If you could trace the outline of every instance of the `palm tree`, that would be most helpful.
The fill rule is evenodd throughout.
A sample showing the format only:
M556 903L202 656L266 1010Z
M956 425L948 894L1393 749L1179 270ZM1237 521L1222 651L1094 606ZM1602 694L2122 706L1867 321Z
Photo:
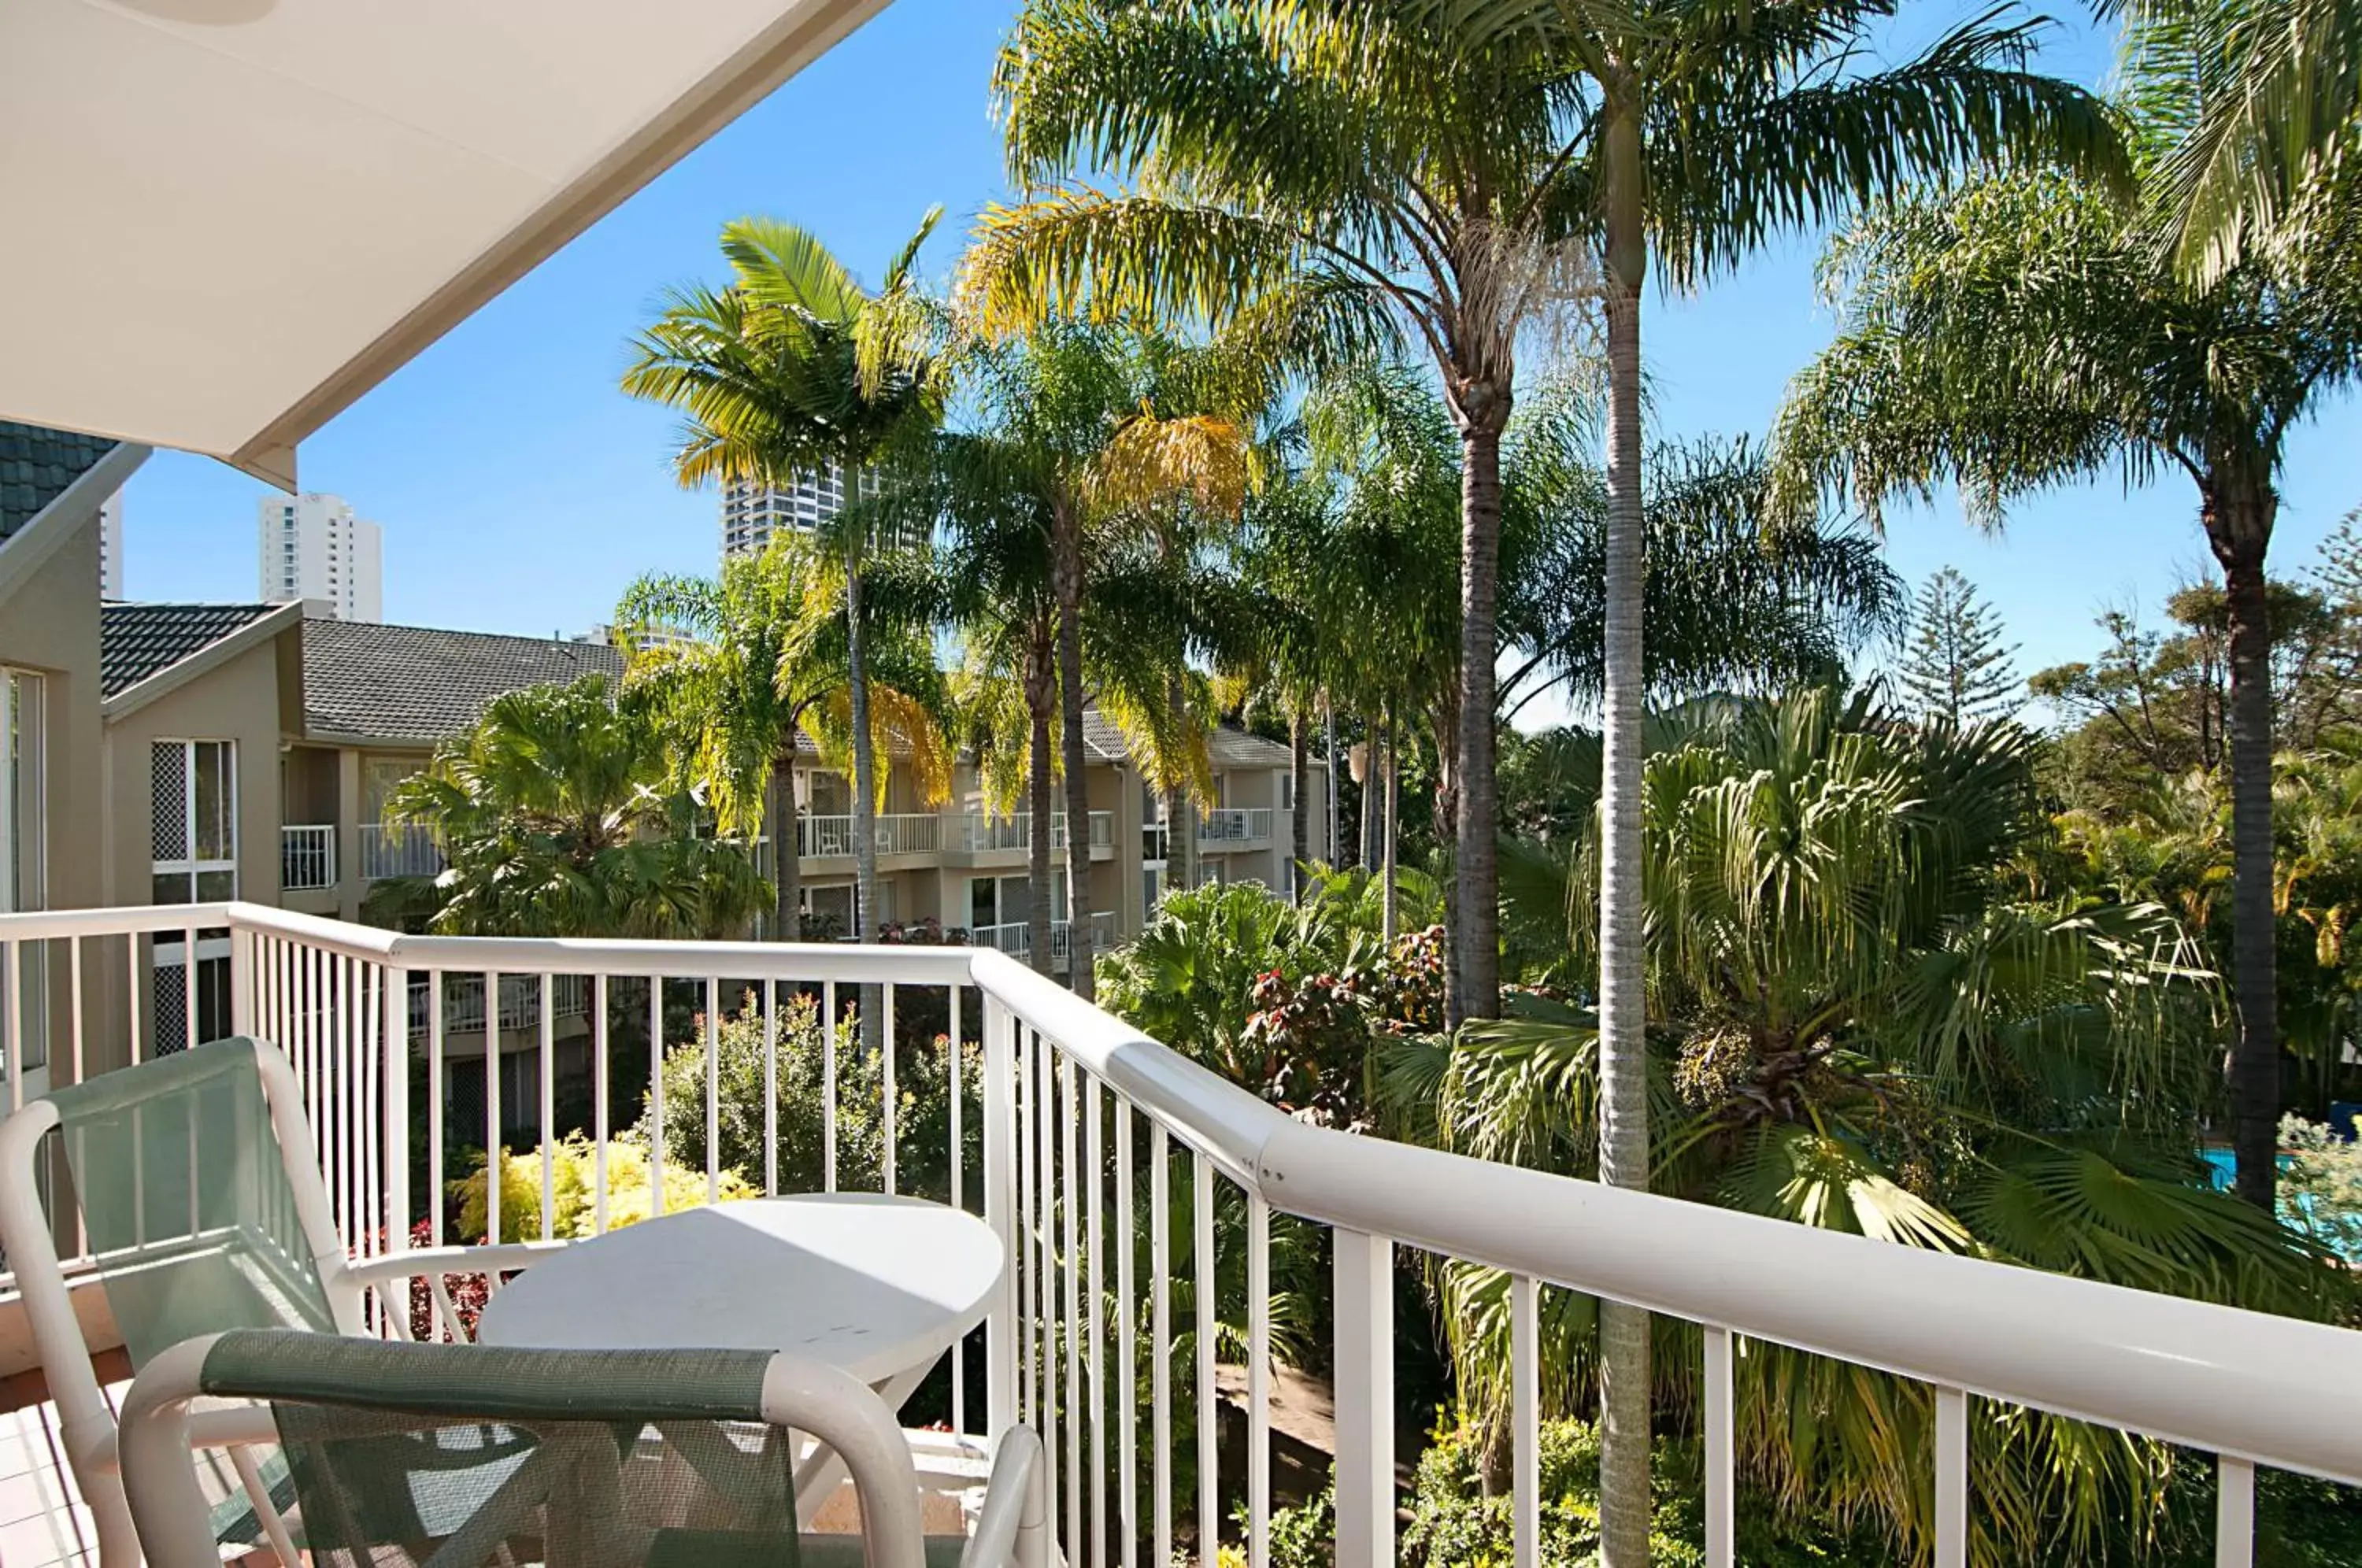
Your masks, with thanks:
M1139 180L1140 190L1112 194L1076 186L1014 208L988 208L962 291L986 318L1020 324L1088 295L1153 319L1209 313L1241 319L1317 362L1390 341L1397 308L1434 355L1466 456L1462 576L1467 649L1492 646L1498 538L1497 444L1511 410L1518 329L1580 280L1579 250L1562 247L1572 189L1564 149L1581 135L1574 108L1522 40L1470 60L1433 28L1400 25L1392 8L1333 0L1277 12L1249 3L1088 7L1043 0L1027 6L1004 50L995 86L1005 109L1011 171L1032 189L1085 166ZM1463 729L1452 738L1449 779L1458 797L1461 913L1455 1005L1481 1015L1497 1009L1492 845L1492 663L1472 652L1462 659Z
M692 283L669 292L667 307L636 340L622 384L626 393L678 407L687 415L674 465L684 486L717 480L780 484L833 469L841 473L849 503L833 522L832 539L842 557L854 786L852 795L856 876L855 937L873 934L877 918L874 817L878 796L867 662L868 618L862 604L866 560L876 549L907 542L869 536L871 513L859 505L866 483L940 419L946 369L927 338L927 313L914 306L916 255L941 215L937 207L889 262L879 293L870 295L811 233L773 219L747 218L724 226L721 245L734 281L720 292Z
M527 689L495 698L468 734L442 745L428 767L397 789L387 804L388 820L434 828L449 864L439 877L389 879L372 888L366 911L373 921L463 935L591 936L713 939L737 935L773 898L743 842L712 836L710 820L687 791L673 788L662 734L643 712L618 702L604 676L590 676L565 686Z
M2286 433L2330 392L2362 372L2362 296L2336 277L2329 257L2253 259L2203 285L2186 282L2161 253L2150 210L2082 182L2012 172L1887 207L1839 239L1827 264L1843 290L1844 330L1792 387L1776 435L1783 466L1797 486L1836 485L1875 513L1882 500L1957 482L1972 522L1995 528L2019 495L2116 470L2130 483L2178 468L2194 482L2203 532L2224 572L2227 613L2235 880L2233 962L2237 1029L2229 1065L2242 1196L2268 1209L2273 1200L2279 1084L2271 871L2273 723L2266 556L2279 508L2276 484ZM2145 192L2161 178L2180 127L2147 116L2135 122ZM2163 75L2163 45L2149 44L2145 57Z
M1096 559L1139 533L1143 517L1182 497L1211 514L1236 513L1253 478L1245 420L1268 396L1268 381L1244 370L1226 379L1138 334L1076 322L1050 322L1012 341L968 343L961 359L976 416L974 430L947 433L935 443L926 494L955 530L973 529L994 570L1012 579L1045 571L1049 620L1032 591L1014 602L1027 607L1021 625L992 613L1001 633L1024 633L1021 648L999 639L1005 667L1022 669L1029 713L1039 734L1055 717L1067 813L1070 984L1086 998L1092 990L1087 763L1087 604ZM1035 798L1036 900L1046 904L1049 765L1038 758L1029 769ZM1159 695L1130 704L1142 717L1166 710Z
M726 558L718 579L647 575L627 588L614 614L627 648L627 690L647 693L660 722L680 742L674 754L684 784L697 788L726 834L756 839L770 822L776 868L775 930L778 940L800 940L800 842L794 767L800 739L841 767L852 744L850 646L842 563L811 537L782 533L761 554ZM930 799L941 799L948 784L949 761L937 715L946 704L944 686L923 632L890 627L867 644L872 728L889 735L888 768L900 756Z
M1818 220L1834 204L1889 193L1912 175L2021 149L2055 148L2096 167L2115 147L2107 117L2089 94L2023 70L2031 28L1980 17L1893 71L1848 73L1851 52L1893 9L1889 0L1797 0L1732 7L1698 0L1323 0L1276 8L1250 3L1092 6L1034 0L1003 51L999 77L1012 173L1030 189L1087 168L1137 182L1128 194L1074 186L1009 210L992 209L963 288L986 312L1021 320L1089 293L1107 306L1165 315L1247 313L1311 348L1368 336L1377 315L1406 321L1434 357L1462 442L1462 648L1456 771L1455 1016L1485 1017L1499 1008L1494 644L1500 537L1500 441L1512 408L1519 330L1563 305L1600 259L1608 328L1606 681L1608 959L1601 971L1608 1058L1609 1180L1639 1184L1647 1165L1639 988L1637 786L1641 669L1639 307L1652 246L1667 280L1684 284L1730 263L1774 231ZM1646 1560L1645 1402L1633 1374L1647 1336L1617 1313L1624 1371L1608 1420L1606 1562L1617 1568Z
M2257 1212L2193 1179L2214 987L2181 922L2158 906L2021 899L2000 870L2046 833L2032 775L2033 737L2009 724L1908 726L1822 690L1775 701L1704 703L1659 718L1642 793L1653 1110L1663 1134L1650 1183L1657 1191L1907 1245L1975 1253L2135 1286L2316 1318L2339 1313L2352 1287L2323 1253ZM1740 1468L1792 1508L1880 1524L1904 1561L1926 1562L1934 1527L1922 1466L1932 1440L1933 1401L1926 1388L1755 1342L1738 1359ZM2168 1519L2174 1467L2162 1449L1983 1403L1971 1447L1972 1559L1979 1563L2110 1561L2102 1541L2151 1538ZM1444 1064L1402 1064L1430 1084L1441 1142L1469 1154L1584 1176L1606 1155L1595 1105L1604 1089L1596 1013L1542 1004L1463 1034ZM1451 1339L1470 1405L1496 1418L1507 1408L1507 1294L1499 1275L1456 1268L1444 1280ZM1609 1350L1587 1300L1561 1296L1546 1313L1545 1398L1564 1408ZM1604 851L1595 819L1542 900L1584 966L1599 962L1594 862ZM1668 1397L1691 1397L1695 1331L1661 1323Z
M1906 586L1885 563L1881 544L1869 531L1816 512L1772 507L1773 472L1763 445L1749 439L1703 436L1652 445L1644 476L1644 693L1657 705L1722 692L1764 696L1841 679L1852 656L1897 631L1909 608ZM1606 674L1599 629L1604 613L1607 517L1605 480L1580 430L1530 405L1511 433L1507 503L1546 514L1519 596L1530 603L1518 663L1501 679L1505 722L1535 699L1555 690L1582 702L1597 701ZM1514 516L1506 528L1513 538L1525 530Z
M2362 123L2362 7L2350 0L2103 0L2094 7L2103 17L2130 16L2133 41L2169 44L2196 92L2178 83L2171 110L2186 130L2162 168L2151 203L2162 219L2160 237L2184 277L2202 285L2253 257L2319 247L2325 231L2344 227L2349 247L2357 191L2354 146Z

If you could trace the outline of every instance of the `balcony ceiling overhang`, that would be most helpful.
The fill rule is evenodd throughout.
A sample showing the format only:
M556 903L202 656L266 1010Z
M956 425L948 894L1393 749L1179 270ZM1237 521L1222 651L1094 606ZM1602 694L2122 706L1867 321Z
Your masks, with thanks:
M8 0L0 6L0 416L208 454L292 489L298 442L885 6L887 0Z

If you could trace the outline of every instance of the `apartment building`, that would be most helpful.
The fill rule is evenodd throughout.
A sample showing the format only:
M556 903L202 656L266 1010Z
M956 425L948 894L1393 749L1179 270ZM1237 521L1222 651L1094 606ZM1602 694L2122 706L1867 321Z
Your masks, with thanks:
M310 600L326 603L336 619L371 622L382 620L382 540L379 525L358 518L348 502L332 494L307 492L296 495L268 494L258 501L258 597L268 602Z
M730 480L723 481L721 506L721 541L723 557L760 553L778 531L810 532L837 513L844 502L844 475L833 463L824 469L783 485L747 480Z
M148 454L148 447L0 421L0 912L84 908L106 902L101 863L105 818L100 802L100 512ZM109 1035L94 1061L50 1060L50 1000L64 995L70 977L62 955L47 964L0 971L0 1051L18 1049L23 1060L10 1064L28 1096L75 1079L74 1068L94 1073L129 1060ZM102 1000L94 1024L110 1021Z
M430 832L382 822L387 797L500 693L595 672L620 676L623 655L605 645L330 620L317 604L110 604L104 609L104 685L113 868L110 902L202 901L235 896L354 921L371 885L389 877L436 874L443 862ZM876 818L880 922L934 922L1021 953L1030 925L1029 822L992 812L975 767L958 764L948 800L930 802L889 756L885 806ZM1171 829L1153 791L1143 787L1120 732L1094 710L1086 714L1092 877L1080 900L1070 898L1062 862L1048 895L1061 932L1078 911L1103 944L1137 932L1161 894ZM1227 728L1210 740L1217 802L1196 824L1205 877L1288 888L1293 871L1286 748ZM805 744L795 770L800 883L814 935L849 933L853 922L854 846L851 787Z

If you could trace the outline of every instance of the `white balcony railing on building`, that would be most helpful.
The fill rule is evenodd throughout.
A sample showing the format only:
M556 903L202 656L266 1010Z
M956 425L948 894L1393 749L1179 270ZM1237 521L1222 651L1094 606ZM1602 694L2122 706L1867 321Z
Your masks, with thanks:
M1198 837L1200 845L1215 845L1253 844L1270 841L1274 831L1274 812L1267 808L1224 808L1207 811L1200 820Z
M954 847L971 854L1026 850L1031 847L1031 815L1003 817L972 811L956 820ZM1114 834L1114 814L1110 812L1091 812L1087 815L1088 845L1093 850L1112 848ZM1067 812L1055 812L1053 823L1053 849L1063 852L1067 845Z
M973 928L969 934L970 943L1022 959L1030 959L1032 949L1031 922L1011 922ZM1059 919L1051 924L1053 963L1063 965L1070 959L1072 951L1070 922ZM1112 940L1113 916L1111 911L1101 911L1089 916L1093 951L1103 951Z
M485 977L481 975L458 974L441 977L445 1032L454 1034L480 1034L484 1026ZM511 975L500 977L499 1029L502 1033L533 1029L540 1023L542 989L535 977ZM555 976L548 989L552 1020L579 1019L589 1012L590 988L583 975ZM414 974L410 979L409 1027L415 1037L431 1030L427 1000L434 988L425 974Z
M936 1152L897 1132L908 1046L889 1048L871 1100L846 1109L879 1129L878 1186L935 1192L980 1212L1006 1247L1007 1271L986 1325L953 1351L952 1423L962 1433L1034 1424L1050 1456L1051 1516L1065 1561L1172 1562L1178 1523L1211 1527L1242 1514L1248 1562L1269 1562L1273 1226L1281 1214L1330 1231L1336 1460L1334 1562L1374 1568L1396 1558L1396 1247L1501 1270L1510 1326L1509 1507L1519 1563L1540 1557L1540 1327L1546 1290L1618 1298L1698 1326L1703 1350L1684 1374L1700 1397L1707 1562L1735 1562L1736 1362L1751 1341L1773 1342L1929 1386L1936 1434L1918 1462L1935 1501L1937 1565L1959 1568L1969 1547L1972 1409L1979 1400L2029 1407L2170 1441L2216 1456L2218 1565L2251 1562L2256 1466L2273 1465L2362 1485L2362 1337L2353 1332L1781 1221L1307 1125L1143 1036L996 948L419 938L236 903L0 916L0 978L52 976L44 1007L0 1009L6 1106L23 1102L27 1061L101 1065L127 1034L142 1058L166 1041L241 1029L278 1043L303 1083L337 1224L365 1256L410 1233L414 1197L445 1192L457 1152L523 1125L527 1146L559 1136L555 1021L562 979L587 987L588 1132L597 1143L639 1118L639 1094L613 1094L610 1055L668 1028L668 1001L713 1018L729 996L774 1010L800 992L941 998L950 1034L977 1045L928 1058L947 1075L948 1142ZM533 997L537 1074L505 1075L488 1055L480 1101L413 1091L446 1081L456 1031L435 1008L423 1039L404 1026L414 978L476 977L489 994ZM1199 1411L1216 1408L1216 1290L1193 1288L1186 1319L1176 1312L1175 1281L1243 1280L1245 1430L1196 1421L1193 1494L1173 1463L1187 1387ZM226 930L226 984L166 987L154 956L189 953L200 931ZM837 1185L837 1103L819 1108L819 1168ZM826 1083L874 1082L833 1070L859 1036L828 1027ZM537 1231L554 1228L557 1165L544 1154ZM780 1147L773 1132L749 1182L776 1191ZM503 1079L535 1085L531 1113L502 1115ZM704 1141L706 1201L721 1191L720 1140ZM590 1228L607 1225L604 1163L593 1166ZM972 1408L962 1366L980 1354L985 1409ZM1190 1193L1186 1232L1166 1223L1176 1182ZM650 1147L649 1191L664 1194L665 1139ZM1236 1191L1238 1225L1216 1224L1218 1190ZM714 1125L717 1079L706 1074L700 1110ZM443 1242L445 1206L434 1204L421 1230ZM152 1007L165 996L182 1014L160 1032ZM424 1172L408 1163L421 1120ZM405 1301L376 1320L406 1324Z
M288 891L316 890L335 887L337 878L335 830L332 825L291 825L282 827L281 852L281 888Z
M434 829L425 824L369 823L358 825L360 874L364 879L440 875L447 864Z
M884 856L934 853L942 847L943 819L935 813L885 813L873 817L876 853ZM800 851L804 857L853 856L856 843L854 816L847 814L800 815L798 822Z

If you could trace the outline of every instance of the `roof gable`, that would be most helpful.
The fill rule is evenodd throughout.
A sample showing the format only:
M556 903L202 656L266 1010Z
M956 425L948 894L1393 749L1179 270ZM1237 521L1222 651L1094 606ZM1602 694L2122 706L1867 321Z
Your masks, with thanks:
M101 608L101 695L110 699L256 623L278 607L268 603L227 604L105 603Z
M0 420L0 541L6 540L42 512L118 445L111 439Z

